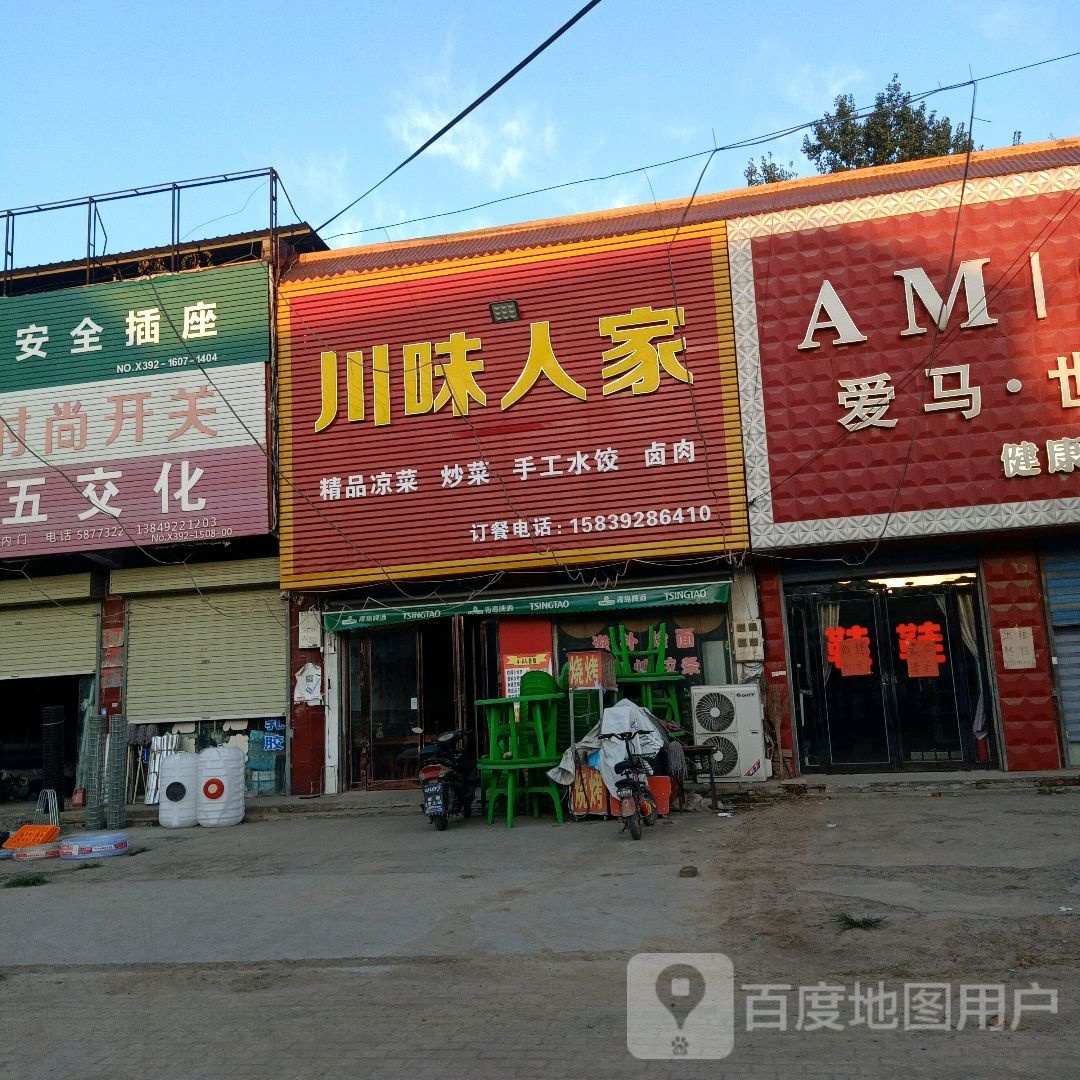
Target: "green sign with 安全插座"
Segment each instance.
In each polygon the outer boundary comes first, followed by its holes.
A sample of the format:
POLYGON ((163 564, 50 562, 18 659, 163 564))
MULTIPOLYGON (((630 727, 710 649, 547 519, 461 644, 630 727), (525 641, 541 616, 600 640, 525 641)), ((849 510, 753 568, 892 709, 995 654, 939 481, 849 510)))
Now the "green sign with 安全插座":
POLYGON ((725 581, 666 586, 654 586, 570 593, 558 593, 519 597, 499 597, 481 601, 450 601, 439 603, 375 606, 361 610, 328 611, 324 616, 324 627, 329 633, 407 623, 457 615, 489 617, 504 615, 554 616, 590 612, 608 612, 614 614, 624 610, 690 606, 727 603, 731 583, 725 581))
POLYGON ((0 394, 49 387, 123 379, 268 361, 270 356, 269 312, 269 271, 266 263, 257 262, 0 299, 0 394))

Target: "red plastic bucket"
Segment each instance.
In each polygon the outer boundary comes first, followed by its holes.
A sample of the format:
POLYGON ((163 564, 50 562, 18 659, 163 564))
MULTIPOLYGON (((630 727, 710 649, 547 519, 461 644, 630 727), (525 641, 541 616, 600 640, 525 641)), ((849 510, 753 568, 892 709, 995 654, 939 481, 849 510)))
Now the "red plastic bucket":
POLYGON ((665 817, 670 813, 671 781, 670 777, 657 775, 648 777, 648 785, 656 801, 658 814, 665 817))
MULTIPOLYGON (((647 778, 648 785, 656 803, 658 816, 666 816, 670 813, 671 779, 666 776, 653 775, 647 778)), ((620 801, 613 796, 609 796, 609 814, 614 817, 622 817, 620 801)))

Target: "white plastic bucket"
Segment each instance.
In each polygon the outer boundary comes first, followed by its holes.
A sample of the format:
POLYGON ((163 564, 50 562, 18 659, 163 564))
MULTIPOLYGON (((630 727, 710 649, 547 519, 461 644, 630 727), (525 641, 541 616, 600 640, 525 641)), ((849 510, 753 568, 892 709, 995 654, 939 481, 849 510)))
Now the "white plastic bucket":
POLYGON ((198 756, 198 788, 197 821, 200 826, 214 827, 234 825, 242 821, 244 815, 245 771, 245 753, 237 747, 215 747, 202 750, 198 756))
POLYGON ((199 757, 196 753, 177 752, 161 758, 159 769, 159 825, 168 828, 181 828, 194 826, 198 823, 199 757))

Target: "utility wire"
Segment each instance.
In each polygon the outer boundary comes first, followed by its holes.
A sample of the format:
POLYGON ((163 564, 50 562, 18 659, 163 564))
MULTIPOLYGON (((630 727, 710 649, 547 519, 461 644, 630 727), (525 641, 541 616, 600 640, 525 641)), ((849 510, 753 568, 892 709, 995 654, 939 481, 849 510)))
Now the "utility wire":
POLYGON ((463 110, 434 134, 373 186, 317 228, 318 232, 346 213, 421 154, 495 93, 548 48, 591 10, 599 4, 601 0, 591 0, 540 45, 463 110))
MULTIPOLYGON (((900 476, 897 482, 880 531, 858 564, 862 565, 873 557, 887 533, 906 482, 911 465, 921 422, 925 416, 925 412, 917 412, 913 418, 910 435, 900 476)), ((972 93, 968 134, 964 165, 952 235, 945 281, 951 280, 956 261, 957 247, 969 176, 973 143, 970 126, 974 121, 978 83, 973 81, 971 87, 972 93)), ((934 369, 941 337, 940 314, 934 321, 928 359, 929 369, 923 368, 925 378, 929 378, 929 370, 934 369)))
MULTIPOLYGON (((389 224, 339 232, 323 238, 329 240, 427 222, 472 212, 503 203, 572 187, 618 179, 651 169, 663 168, 707 156, 714 156, 719 152, 760 146, 809 129, 822 121, 818 118, 759 135, 755 135, 663 161, 637 166, 602 175, 580 178, 495 198, 466 207, 420 216, 389 224)), ((919 102, 940 94, 968 87, 981 82, 1080 57, 1080 50, 1028 64, 909 95, 910 102, 919 102)), ((876 103, 855 109, 852 119, 862 119, 874 113, 876 103)), ((338 213, 321 226, 318 231, 342 215, 338 213)), ((343 213, 365 197, 369 192, 350 205, 343 213)))

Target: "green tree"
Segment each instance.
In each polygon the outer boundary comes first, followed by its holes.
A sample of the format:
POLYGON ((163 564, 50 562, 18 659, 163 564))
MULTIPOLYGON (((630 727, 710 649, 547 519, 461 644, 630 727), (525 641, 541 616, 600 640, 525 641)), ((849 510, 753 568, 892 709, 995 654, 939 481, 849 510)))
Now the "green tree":
POLYGON ((789 180, 797 177, 793 162, 789 161, 786 167, 781 163, 774 161, 771 150, 767 155, 762 156, 759 163, 751 159, 743 172, 749 186, 754 186, 789 180))
POLYGON ((819 173, 824 174, 946 155, 962 154, 975 149, 971 136, 962 123, 954 126, 948 117, 938 117, 935 111, 928 112, 925 101, 913 107, 910 93, 902 89, 898 75, 894 74, 886 89, 876 95, 873 109, 864 116, 858 115, 852 95, 839 95, 835 100, 835 111, 813 125, 812 136, 804 136, 802 151, 814 164, 819 173))

